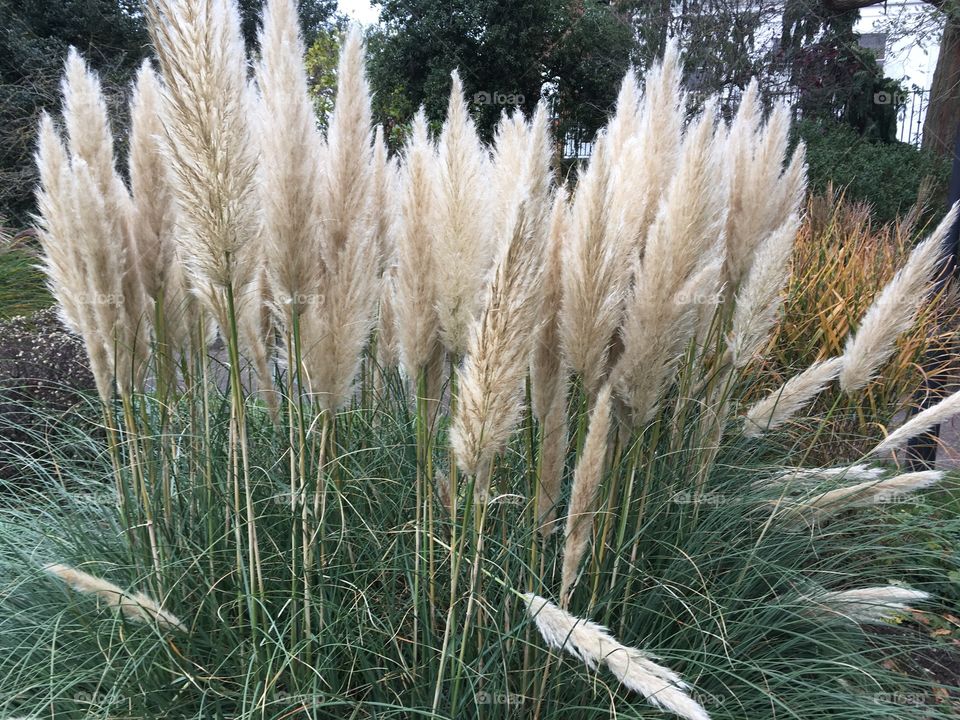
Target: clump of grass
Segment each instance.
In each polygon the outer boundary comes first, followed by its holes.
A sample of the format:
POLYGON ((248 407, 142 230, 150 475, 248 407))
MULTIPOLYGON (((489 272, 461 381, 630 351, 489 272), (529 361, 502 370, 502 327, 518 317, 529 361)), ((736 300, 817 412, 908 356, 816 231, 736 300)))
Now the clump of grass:
MULTIPOLYGON (((784 302, 784 312, 767 347, 765 371, 773 377, 783 377, 812 362, 839 355, 882 335, 898 322, 886 315, 914 307, 915 312, 907 312, 900 337, 895 345, 884 344, 885 354, 866 363, 871 367, 850 366, 842 371, 840 387, 822 396, 815 410, 831 412, 822 429, 823 444, 813 451, 811 459, 833 462, 841 458, 853 460, 870 449, 879 428, 889 424, 911 407, 925 375, 933 382, 950 379, 950 367, 930 365, 930 358, 951 358, 956 350, 952 340, 957 322, 954 288, 948 283, 934 297, 922 288, 905 288, 906 277, 896 285, 887 285, 904 264, 924 229, 916 226, 924 211, 921 204, 897 221, 878 226, 871 221, 869 209, 829 189, 827 194, 811 197, 793 252, 792 270, 784 302), (872 333, 867 327, 855 337, 850 337, 882 289, 904 301, 890 304, 879 297, 872 313, 872 333)), ((802 420, 795 427, 798 437, 816 430, 802 420)), ((926 263, 937 263, 942 257, 931 244, 926 263)), ((865 361, 871 353, 861 353, 865 361)), ((929 267, 921 274, 929 276, 929 267)))
POLYGON ((32 233, 23 232, 19 233, 0 229, 0 321, 14 317, 30 315, 49 306, 53 301, 45 286, 43 273, 38 267, 36 249, 31 246, 32 233))
MULTIPOLYGON (((903 706, 889 698, 922 691, 924 680, 897 675, 883 659, 921 646, 913 636, 874 634, 871 623, 928 599, 926 587, 943 579, 911 576, 910 592, 890 589, 956 520, 929 522, 922 540, 892 531, 878 496, 892 490, 908 500, 940 475, 905 478, 865 464, 798 468, 787 431, 846 370, 877 367, 921 307, 891 291, 877 304, 899 321, 868 343, 841 344, 771 379, 762 358, 778 310, 804 182, 802 147, 788 160, 784 109, 762 118, 753 89, 730 128, 707 112, 684 125, 676 49, 641 82, 629 73, 612 118, 569 200, 552 177, 545 105, 531 117, 504 115, 491 148, 478 144, 454 75, 448 121, 437 139, 420 118, 400 160, 389 159, 371 119, 360 35, 351 33, 341 59, 336 106, 326 135, 312 127, 292 0, 268 0, 254 85, 248 83, 236 8, 231 0, 151 0, 147 6, 160 64, 139 78, 136 128, 163 127, 130 145, 170 171, 157 179, 169 194, 131 192, 118 180, 96 83, 75 53, 67 60, 65 142, 49 117, 42 124, 41 228, 49 283, 96 365, 105 436, 100 453, 85 467, 58 460, 63 448, 50 447, 48 462, 72 480, 57 485, 41 462, 28 466, 44 483, 0 518, 0 571, 10 587, 0 603, 0 709, 17 713, 157 717, 173 706, 186 717, 501 716, 566 717, 669 712, 688 719, 795 716, 945 718, 935 701, 903 706), (142 269, 159 244, 197 305, 176 316, 145 283, 142 269), (96 614, 84 598, 52 593, 47 568, 125 612, 96 614), (78 302, 77 291, 103 286, 125 299, 121 307, 78 302), (126 253, 103 254, 103 228, 123 228, 126 253), (109 569, 110 584, 71 570, 89 563, 109 569), (548 530, 565 525, 562 543, 548 530)), ((935 286, 935 265, 924 261, 946 225, 906 261, 911 287, 923 296, 935 286)))

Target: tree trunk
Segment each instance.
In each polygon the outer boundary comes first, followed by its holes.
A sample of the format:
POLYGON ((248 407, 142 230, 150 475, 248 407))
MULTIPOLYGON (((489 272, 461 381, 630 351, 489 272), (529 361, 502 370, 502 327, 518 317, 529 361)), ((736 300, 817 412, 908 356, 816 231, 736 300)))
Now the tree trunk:
POLYGON ((960 118, 960 37, 960 17, 948 12, 930 92, 930 98, 924 123, 922 144, 924 149, 928 149, 944 157, 953 157, 954 143, 960 118))

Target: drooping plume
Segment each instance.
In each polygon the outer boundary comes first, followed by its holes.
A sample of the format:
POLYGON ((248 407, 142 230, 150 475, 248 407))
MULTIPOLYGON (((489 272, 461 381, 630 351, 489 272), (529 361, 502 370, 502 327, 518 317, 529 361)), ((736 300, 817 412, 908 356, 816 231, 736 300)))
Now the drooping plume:
POLYGON ((744 434, 749 437, 756 437, 767 431, 775 429, 781 426, 807 405, 837 377, 843 365, 842 358, 833 358, 815 363, 804 371, 786 381, 782 386, 751 406, 745 415, 744 434))
POLYGON ((78 592, 95 596, 111 607, 118 609, 124 616, 133 621, 150 624, 155 623, 163 630, 174 630, 185 633, 188 629, 176 616, 164 609, 154 600, 140 592, 130 593, 107 581, 63 564, 55 563, 44 566, 45 571, 58 578, 78 592))
POLYGON ((945 259, 944 242, 960 211, 959 204, 951 210, 929 238, 918 245, 911 253, 907 262, 877 296, 864 316, 856 333, 848 338, 843 357, 844 364, 839 377, 842 390, 852 392, 861 389, 868 384, 894 352, 897 339, 912 326, 923 303, 929 298, 938 270, 945 259))
POLYGON ((534 621, 542 637, 550 647, 567 652, 581 660, 592 670, 604 663, 625 687, 644 696, 652 705, 690 720, 709 720, 709 715, 688 693, 689 687, 676 673, 652 661, 641 650, 621 644, 604 627, 590 621, 575 617, 538 595, 527 593, 523 595, 528 614, 534 621))

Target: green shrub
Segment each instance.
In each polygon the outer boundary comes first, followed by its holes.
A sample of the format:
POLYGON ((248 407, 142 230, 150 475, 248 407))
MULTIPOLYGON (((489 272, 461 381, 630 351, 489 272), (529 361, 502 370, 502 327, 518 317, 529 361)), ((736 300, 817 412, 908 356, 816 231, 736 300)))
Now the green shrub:
POLYGON ((905 143, 883 143, 867 141, 852 128, 838 123, 802 121, 795 126, 795 136, 807 144, 810 189, 816 192, 824 192, 831 183, 836 187, 844 189, 847 200, 868 202, 872 206, 874 219, 878 222, 889 222, 904 213, 922 198, 922 186, 929 185, 929 200, 937 209, 943 204, 949 173, 949 164, 943 159, 905 143))

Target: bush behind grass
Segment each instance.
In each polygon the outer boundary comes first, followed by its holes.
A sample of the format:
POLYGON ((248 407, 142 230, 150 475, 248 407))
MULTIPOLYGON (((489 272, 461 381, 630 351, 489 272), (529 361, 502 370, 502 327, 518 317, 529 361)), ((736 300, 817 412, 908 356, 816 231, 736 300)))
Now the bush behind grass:
POLYGON ((866 140, 851 126, 822 121, 802 120, 795 125, 795 137, 806 142, 810 185, 811 190, 822 194, 829 185, 844 188, 848 199, 869 203, 874 219, 879 223, 889 222, 906 213, 922 198, 925 185, 936 211, 945 204, 946 191, 950 170, 949 162, 931 153, 902 142, 883 143, 866 140))

